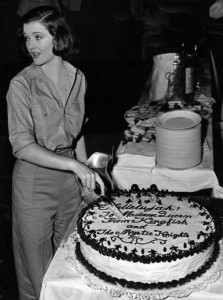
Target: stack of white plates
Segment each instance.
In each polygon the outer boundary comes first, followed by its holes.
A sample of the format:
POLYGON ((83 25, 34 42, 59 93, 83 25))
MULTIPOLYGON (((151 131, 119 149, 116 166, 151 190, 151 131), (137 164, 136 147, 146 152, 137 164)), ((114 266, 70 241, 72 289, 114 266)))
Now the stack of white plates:
POLYGON ((161 165, 169 168, 178 169, 185 169, 190 168, 197 165, 201 162, 202 153, 201 134, 201 117, 196 113, 191 111, 185 110, 176 110, 174 111, 167 112, 161 115, 157 118, 156 127, 157 163, 161 165))

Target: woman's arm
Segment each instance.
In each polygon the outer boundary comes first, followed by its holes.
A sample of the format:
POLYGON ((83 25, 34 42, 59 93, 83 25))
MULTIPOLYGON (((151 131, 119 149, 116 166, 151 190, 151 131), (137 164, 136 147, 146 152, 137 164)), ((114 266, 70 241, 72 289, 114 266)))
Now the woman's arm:
POLYGON ((78 140, 76 147, 76 155, 78 160, 82 162, 86 163, 87 159, 87 154, 85 140, 84 136, 80 136, 82 137, 78 140))
POLYGON ((66 157, 53 152, 35 143, 32 143, 17 151, 16 155, 18 159, 24 160, 29 162, 43 167, 61 170, 70 171, 76 174, 80 180, 82 184, 82 186, 88 189, 93 190, 95 189, 95 181, 97 181, 101 187, 102 193, 104 190, 104 186, 102 181, 98 174, 89 168, 82 162, 79 161, 72 158, 66 157))
MULTIPOLYGON (((87 155, 85 140, 84 136, 80 136, 82 137, 78 140, 76 147, 76 154, 77 160, 81 162, 86 163, 88 158, 87 155)), ((101 195, 102 193, 104 196, 105 191, 104 184, 100 176, 96 173, 95 172, 96 178, 97 183, 99 183, 101 191, 101 195)), ((87 193, 86 189, 85 192, 87 193)))

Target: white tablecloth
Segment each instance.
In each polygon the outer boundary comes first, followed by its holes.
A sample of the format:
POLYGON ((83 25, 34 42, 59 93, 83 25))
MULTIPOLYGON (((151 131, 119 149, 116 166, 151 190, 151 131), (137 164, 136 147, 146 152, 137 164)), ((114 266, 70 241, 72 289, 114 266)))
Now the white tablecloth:
POLYGON ((156 184, 159 190, 163 189, 171 191, 182 192, 193 192, 205 189, 213 189, 213 196, 216 197, 223 198, 223 190, 219 183, 216 175, 213 169, 213 151, 206 149, 204 153, 202 163, 195 167, 189 169, 183 170, 176 170, 167 168, 157 164, 155 167, 150 168, 146 167, 142 164, 137 167, 130 164, 127 166, 120 165, 118 160, 112 171, 112 175, 114 182, 119 188, 124 189, 130 189, 132 184, 137 184, 141 188, 148 188, 152 184, 156 184))
MULTIPOLYGON (((197 166, 183 170, 177 170, 166 168, 156 163, 155 168, 153 162, 150 167, 146 164, 140 161, 139 160, 138 167, 135 162, 132 164, 130 158, 127 164, 123 164, 122 155, 125 154, 133 155, 129 149, 131 147, 131 143, 129 148, 120 144, 117 154, 117 162, 113 168, 112 175, 114 183, 121 189, 130 189, 132 184, 136 184, 141 188, 148 188, 152 184, 156 184, 159 190, 160 189, 178 192, 194 192, 206 189, 212 189, 212 196, 219 198, 223 198, 223 189, 220 185, 217 177, 214 171, 213 154, 212 125, 210 119, 210 123, 208 126, 207 135, 203 147, 203 151, 202 162, 197 166)), ((144 153, 141 148, 145 147, 144 152, 149 151, 149 144, 142 142, 140 148, 140 153, 144 153)), ((138 145, 136 148, 132 143, 132 147, 136 149, 135 154, 137 154, 138 145)), ((152 151, 151 156, 154 155, 152 151)))
MULTIPOLYGON (((40 300, 97 300, 129 300, 128 295, 123 295, 119 298, 113 298, 105 291, 98 290, 94 290, 87 286, 74 268, 71 268, 65 260, 66 250, 62 247, 60 247, 57 252, 44 278, 41 293, 40 300)), ((179 298, 185 300, 223 300, 223 276, 221 276, 219 280, 209 285, 203 290, 198 292, 194 292, 187 297, 179 298)), ((177 299, 169 296, 168 300, 175 300, 177 299)))

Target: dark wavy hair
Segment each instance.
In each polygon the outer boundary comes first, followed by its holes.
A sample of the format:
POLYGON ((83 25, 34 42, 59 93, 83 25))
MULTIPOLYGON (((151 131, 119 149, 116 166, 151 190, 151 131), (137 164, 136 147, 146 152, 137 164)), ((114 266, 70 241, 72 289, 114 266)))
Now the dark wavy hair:
POLYGON ((21 55, 25 57, 29 56, 28 50, 27 50, 23 33, 23 28, 24 24, 28 24, 31 22, 37 21, 41 23, 49 32, 54 38, 53 43, 53 53, 58 56, 61 56, 64 60, 68 60, 72 58, 79 53, 79 41, 78 37, 73 35, 64 15, 59 12, 56 8, 49 6, 41 6, 35 8, 31 10, 27 13, 21 18, 18 30, 18 50, 21 55))

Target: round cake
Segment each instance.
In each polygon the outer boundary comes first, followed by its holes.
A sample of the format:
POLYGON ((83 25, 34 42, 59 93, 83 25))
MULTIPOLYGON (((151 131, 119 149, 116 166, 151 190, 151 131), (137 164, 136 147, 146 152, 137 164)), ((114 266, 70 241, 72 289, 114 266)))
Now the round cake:
POLYGON ((165 191, 159 191, 154 184, 148 189, 139 190, 138 185, 133 185, 131 190, 115 191, 112 196, 112 200, 123 214, 123 219, 115 216, 109 206, 100 199, 93 202, 83 209, 79 216, 77 230, 79 237, 76 247, 76 257, 88 270, 103 280, 112 283, 118 283, 124 287, 136 289, 160 289, 172 287, 185 283, 199 276, 209 268, 216 259, 219 251, 218 242, 220 234, 218 219, 206 208, 189 197, 179 195, 165 191))

